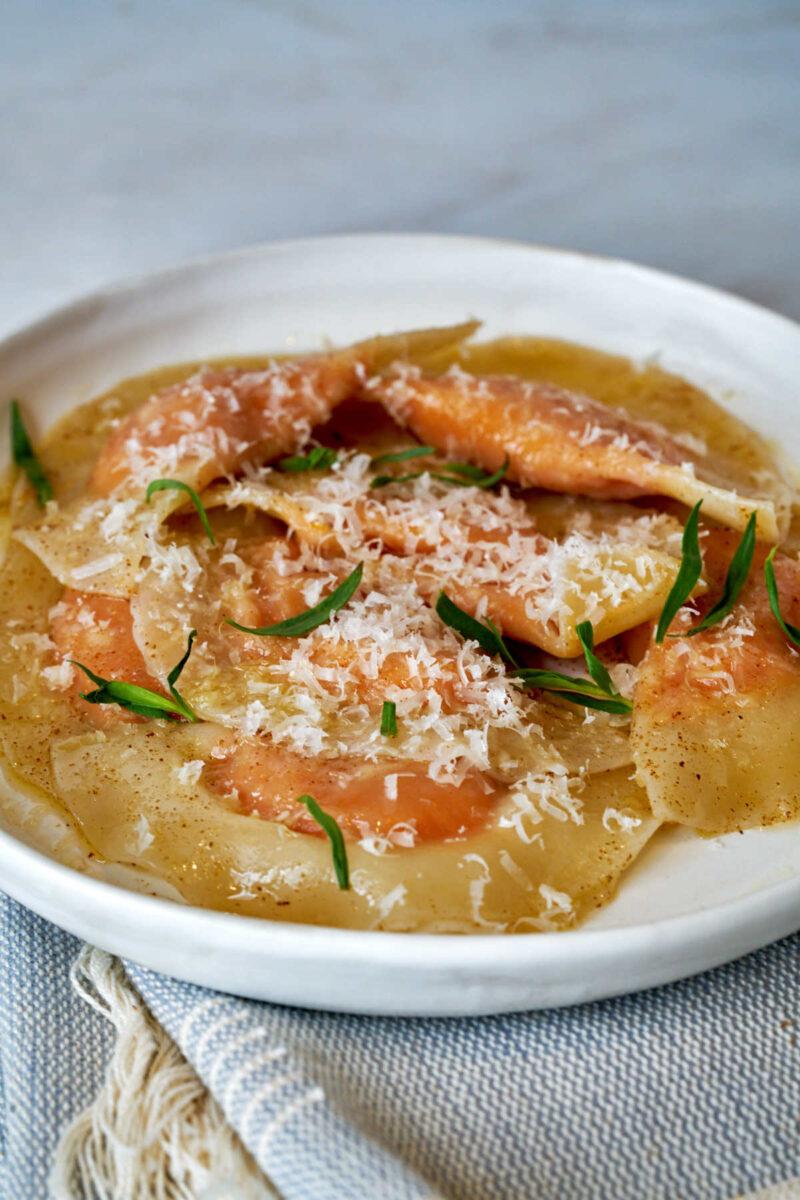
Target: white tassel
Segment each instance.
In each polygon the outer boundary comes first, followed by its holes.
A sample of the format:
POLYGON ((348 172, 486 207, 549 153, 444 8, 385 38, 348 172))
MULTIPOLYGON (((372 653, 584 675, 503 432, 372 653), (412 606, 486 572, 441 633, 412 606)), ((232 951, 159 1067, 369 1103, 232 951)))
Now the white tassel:
POLYGON ((95 1100, 61 1136, 50 1177, 51 1200, 276 1200, 277 1195, 225 1119, 223 1113, 185 1058, 148 1010, 128 980, 120 963, 108 953, 86 946, 73 964, 71 979, 77 993, 116 1027, 118 1036, 103 1084, 95 1100))

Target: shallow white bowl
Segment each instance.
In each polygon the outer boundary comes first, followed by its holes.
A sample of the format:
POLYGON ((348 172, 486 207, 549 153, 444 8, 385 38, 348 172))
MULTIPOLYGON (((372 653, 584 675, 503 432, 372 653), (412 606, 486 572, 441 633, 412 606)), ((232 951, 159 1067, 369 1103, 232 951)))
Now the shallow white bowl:
MULTIPOLYGON (((663 365, 701 385, 800 459, 800 430, 793 419, 800 374, 800 328, 787 320, 717 291, 626 263, 489 240, 417 235, 377 235, 301 241, 270 245, 193 264, 106 291, 56 313, 0 345, 0 397, 19 395, 41 431, 59 415, 124 377, 172 361, 343 344, 379 331, 455 322, 475 314, 486 321, 481 335, 534 333, 571 339, 641 360, 656 355, 663 365)), ((706 841, 678 833, 657 840, 625 878, 618 898, 577 932, 502 938, 387 934, 289 925, 196 909, 134 893, 66 868, 0 831, 0 881, 7 892, 52 921, 99 946, 185 980, 242 995, 292 1004, 378 1014, 463 1015, 572 1004, 653 986, 709 968, 775 940, 800 926, 800 825, 791 825, 706 841)))

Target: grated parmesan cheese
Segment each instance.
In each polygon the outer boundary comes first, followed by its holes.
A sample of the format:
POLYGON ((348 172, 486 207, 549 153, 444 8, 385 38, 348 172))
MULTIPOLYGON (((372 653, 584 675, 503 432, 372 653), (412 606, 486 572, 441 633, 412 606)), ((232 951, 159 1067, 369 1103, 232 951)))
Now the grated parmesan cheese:
POLYGON ((74 567, 71 572, 72 578, 80 582, 105 573, 120 565, 125 561, 122 552, 112 552, 106 555, 74 567))
POLYGON ((539 892, 546 905, 547 912, 556 916, 567 915, 573 912, 573 903, 571 898, 568 894, 559 891, 543 883, 539 888, 539 892))
POLYGON ((176 770, 175 775, 178 782, 183 785, 192 785, 198 781, 205 765, 203 759, 197 760, 189 760, 176 770))
POLYGON ((625 834, 630 833, 642 824, 641 818, 612 807, 607 807, 604 811, 602 819, 603 826, 609 833, 619 832, 625 834))
POLYGON ((75 668, 69 661, 65 660, 57 664, 44 668, 41 672, 41 677, 48 688, 57 691, 67 690, 71 685, 75 676, 75 668))

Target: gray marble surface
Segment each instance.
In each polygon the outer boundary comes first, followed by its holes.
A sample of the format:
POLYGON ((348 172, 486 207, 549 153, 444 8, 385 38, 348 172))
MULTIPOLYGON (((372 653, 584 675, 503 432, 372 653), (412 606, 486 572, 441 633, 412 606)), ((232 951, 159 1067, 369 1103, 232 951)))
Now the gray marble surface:
POLYGON ((490 234, 623 256, 715 283, 800 318, 800 4, 766 0, 614 0, 402 0, 3 0, 0 49, 0 331, 17 327, 40 312, 103 283, 193 256, 267 239, 362 230, 416 230, 490 234))

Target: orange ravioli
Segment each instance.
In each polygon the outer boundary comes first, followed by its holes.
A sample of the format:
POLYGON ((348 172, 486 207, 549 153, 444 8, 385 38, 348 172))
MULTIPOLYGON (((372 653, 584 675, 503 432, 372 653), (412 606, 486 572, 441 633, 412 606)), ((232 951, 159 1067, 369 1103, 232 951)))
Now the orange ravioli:
MULTIPOLYGON (((761 539, 775 539, 787 526, 791 499, 767 448, 696 390, 653 372, 584 349, 520 338, 463 348, 475 322, 378 338, 326 353, 171 368, 128 382, 66 418, 44 447, 55 499, 41 510, 18 487, 11 542, 0 577, 0 745, 10 764, 73 829, 90 862, 137 874, 186 902, 263 917, 357 928, 493 934, 569 928, 611 897, 621 877, 662 823, 681 822, 708 834, 800 815, 800 658, 772 615, 763 584, 764 544, 730 615, 697 638, 682 636, 720 598, 740 530, 756 509, 761 539), (679 575, 684 507, 700 500, 705 574, 660 647, 651 635, 679 575), (101 704, 78 697, 94 688, 71 658, 109 682, 101 704), (194 491, 161 490, 146 498, 154 479, 178 481, 194 491), (554 362, 552 379, 514 376, 533 373, 554 362)), ((785 618, 800 624, 800 566, 784 552, 774 564, 785 618)))
MULTIPOLYGON (((685 635, 720 596, 725 574, 738 539, 726 531, 713 530, 703 540, 704 567, 710 590, 694 609, 681 609, 662 645, 652 643, 637 670, 636 699, 631 732, 632 746, 639 780, 647 790, 653 809, 662 819, 690 825, 709 833, 725 832, 800 816, 800 657, 772 616, 764 580, 765 549, 757 547, 752 569, 732 612, 716 625, 691 637, 685 635)), ((780 554, 774 563, 784 617, 792 623, 800 621, 800 563, 780 554)))
POLYGON ((589 536, 576 532, 557 541, 538 532, 529 505, 503 489, 499 495, 474 487, 450 488, 425 470, 413 486, 401 483, 372 492, 369 482, 375 476, 365 455, 346 456, 326 475, 293 476, 274 471, 261 482, 253 480, 215 487, 208 495, 208 504, 262 511, 285 521, 296 541, 321 561, 346 558, 398 557, 397 571, 412 574, 423 598, 433 604, 443 588, 471 613, 484 613, 511 637, 528 642, 552 654, 569 657, 582 654, 574 626, 591 619, 599 642, 659 613, 677 573, 678 563, 663 541, 654 545, 645 521, 640 533, 633 516, 623 538, 615 538, 614 526, 589 536))
POLYGON ((495 471, 508 459, 508 477, 527 487, 539 487, 598 498, 624 499, 652 495, 669 496, 691 506, 702 497, 706 514, 735 528, 743 528, 752 510, 758 509, 761 536, 775 540, 779 532, 773 501, 742 498, 729 489, 702 478, 703 455, 658 427, 646 425, 589 398, 546 384, 529 383, 512 377, 473 376, 457 368, 441 376, 427 376, 414 367, 398 366, 384 378, 371 382, 370 389, 398 422, 409 427, 417 437, 495 471))
POLYGON ((267 741, 238 741, 224 758, 213 759, 203 775, 210 787, 234 798, 244 812, 253 812, 266 819, 281 821, 293 829, 320 836, 320 828, 297 797, 310 793, 337 822, 347 839, 378 838, 389 847, 408 848, 422 842, 462 839, 484 825, 506 791, 474 771, 454 782, 432 780, 422 765, 400 759, 381 764, 315 761, 276 748, 267 741))
MULTIPOLYGON (((129 602, 121 599, 66 590, 51 615, 52 640, 62 660, 78 660, 99 676, 122 679, 137 686, 157 691, 161 690, 159 682, 150 674, 134 638, 129 602)), ((95 686, 77 666, 73 674, 72 694, 76 705, 87 720, 98 727, 105 728, 119 720, 131 721, 141 719, 115 705, 94 705, 81 699, 79 693, 91 691, 95 686)))
POLYGON ((474 323, 442 330, 415 331, 386 338, 378 337, 343 350, 270 365, 257 371, 240 368, 204 369, 196 376, 156 395, 117 427, 104 447, 91 473, 90 490, 100 495, 141 486, 141 479, 166 474, 199 488, 251 461, 269 461, 304 443, 313 426, 328 419, 336 405, 355 394, 366 373, 389 355, 415 348, 437 349, 460 340, 475 329, 474 323))

